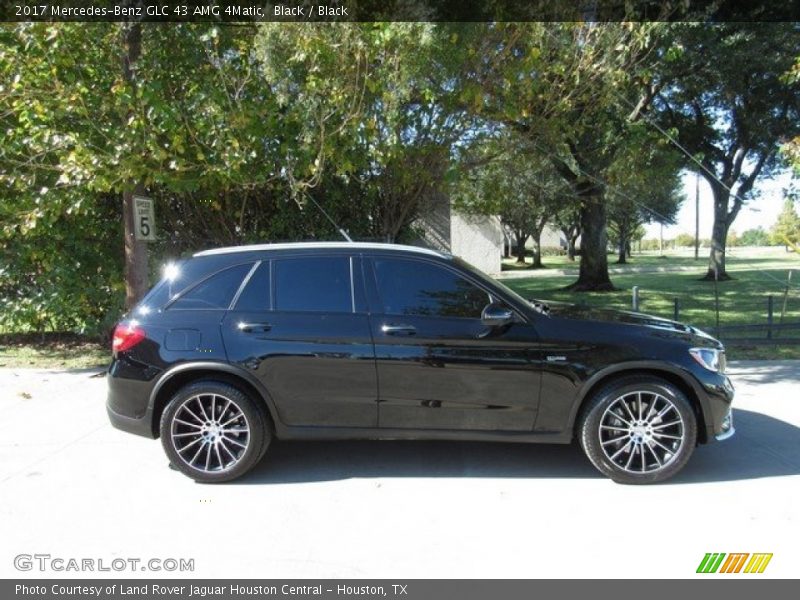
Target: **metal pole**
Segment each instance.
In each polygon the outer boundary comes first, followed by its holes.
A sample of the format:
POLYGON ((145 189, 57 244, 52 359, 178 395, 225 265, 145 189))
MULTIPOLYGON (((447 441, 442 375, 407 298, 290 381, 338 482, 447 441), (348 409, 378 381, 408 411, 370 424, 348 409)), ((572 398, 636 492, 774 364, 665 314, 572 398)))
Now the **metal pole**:
POLYGON ((770 339, 772 338, 773 316, 773 295, 768 295, 767 316, 767 323, 768 327, 767 332, 767 338, 770 339))
POLYGON ((639 310, 639 286, 633 286, 632 291, 632 310, 635 312, 639 310))
POLYGON ((694 257, 697 261, 699 257, 699 177, 699 173, 696 173, 695 205, 696 211, 695 226, 696 224, 695 233, 695 242, 694 257))
POLYGON ((718 266, 715 262, 714 269, 715 276, 714 283, 715 302, 716 324, 716 337, 719 338, 720 336, 720 326, 719 303, 718 280, 718 266))
POLYGON ((794 270, 789 270, 787 281, 784 293, 781 312, 779 322, 779 330, 783 323, 787 307, 787 302, 793 271, 794 270))
POLYGON ((677 321, 679 320, 679 299, 676 297, 674 300, 673 312, 674 320, 677 321))

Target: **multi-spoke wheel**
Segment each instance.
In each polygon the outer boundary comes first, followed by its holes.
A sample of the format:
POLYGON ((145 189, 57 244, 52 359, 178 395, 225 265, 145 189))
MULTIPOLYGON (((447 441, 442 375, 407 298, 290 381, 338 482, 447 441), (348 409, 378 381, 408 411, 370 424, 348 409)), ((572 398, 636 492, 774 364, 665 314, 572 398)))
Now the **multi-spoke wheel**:
POLYGON ((250 398, 239 390, 225 383, 210 381, 200 381, 183 388, 175 395, 166 408, 161 418, 161 432, 162 444, 172 464, 182 472, 198 481, 207 482, 229 481, 241 475, 254 466, 262 456, 270 439, 264 410, 250 398))
POLYGON ((592 398, 584 411, 579 427, 581 445, 593 464, 602 472, 616 481, 627 483, 649 483, 664 480, 674 475, 685 465, 695 446, 697 429, 695 413, 684 394, 671 384, 656 378, 642 377, 621 379, 604 388, 592 398))

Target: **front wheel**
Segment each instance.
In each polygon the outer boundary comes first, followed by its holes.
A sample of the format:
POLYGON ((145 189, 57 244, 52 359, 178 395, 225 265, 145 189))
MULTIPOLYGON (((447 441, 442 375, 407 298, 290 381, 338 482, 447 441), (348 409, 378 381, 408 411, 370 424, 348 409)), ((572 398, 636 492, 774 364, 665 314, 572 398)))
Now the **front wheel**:
POLYGON ((163 447, 172 465, 186 475, 199 482, 212 483, 229 481, 241 476, 255 466, 263 456, 271 438, 266 412, 262 406, 240 390, 226 383, 214 381, 198 381, 180 389, 169 402, 162 415, 160 425, 160 435, 163 447))
POLYGON ((638 377, 619 380, 600 390, 589 402, 579 423, 579 439, 584 452, 597 469, 616 482, 632 484, 656 483, 672 477, 685 466, 695 447, 697 435, 697 419, 690 403, 683 392, 666 381, 653 377, 638 377))

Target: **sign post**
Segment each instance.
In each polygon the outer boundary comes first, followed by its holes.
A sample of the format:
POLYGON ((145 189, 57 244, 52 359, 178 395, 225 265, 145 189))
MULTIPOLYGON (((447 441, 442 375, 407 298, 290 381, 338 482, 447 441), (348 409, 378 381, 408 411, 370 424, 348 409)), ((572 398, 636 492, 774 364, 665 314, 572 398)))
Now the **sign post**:
POLYGON ((154 206, 153 199, 141 196, 134 196, 134 227, 135 239, 138 241, 156 241, 154 206))

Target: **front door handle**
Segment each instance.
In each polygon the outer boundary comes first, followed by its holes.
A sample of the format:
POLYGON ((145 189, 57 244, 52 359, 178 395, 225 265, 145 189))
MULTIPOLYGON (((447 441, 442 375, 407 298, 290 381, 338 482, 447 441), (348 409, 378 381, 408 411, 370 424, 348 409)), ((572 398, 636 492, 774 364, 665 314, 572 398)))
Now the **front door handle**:
POLYGON ((261 322, 251 323, 245 322, 241 322, 237 324, 237 329, 242 332, 247 333, 261 333, 269 331, 271 328, 271 323, 261 322))
POLYGON ((408 336, 415 335, 416 331, 415 327, 408 325, 396 324, 385 324, 381 326, 381 330, 384 334, 388 335, 401 336, 408 336))

